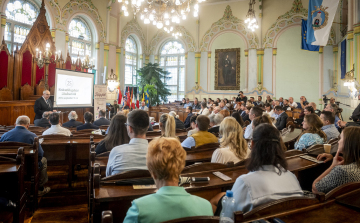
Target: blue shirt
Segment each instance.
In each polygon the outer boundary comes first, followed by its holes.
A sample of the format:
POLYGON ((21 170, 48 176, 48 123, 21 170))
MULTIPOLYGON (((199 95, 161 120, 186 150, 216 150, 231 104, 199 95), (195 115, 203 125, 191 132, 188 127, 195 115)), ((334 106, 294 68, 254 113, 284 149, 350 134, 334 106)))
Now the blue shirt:
MULTIPOLYGON (((5 141, 14 142, 18 142, 22 143, 33 144, 36 137, 38 137, 37 135, 31 132, 24 127, 22 126, 16 126, 15 128, 9 131, 2 135, 0 142, 7 142, 5 141)), ((41 164, 41 160, 44 154, 44 152, 39 142, 38 155, 38 160, 39 164, 41 164)))
POLYGON ((148 145, 148 140, 144 139, 136 138, 130 140, 129 144, 124 144, 113 148, 110 153, 108 162, 106 170, 106 176, 109 176, 131 170, 147 170, 146 161, 146 157, 148 145))
POLYGON ((195 147, 195 139, 192 137, 188 137, 181 143, 182 147, 188 148, 190 149, 191 147, 195 147))
POLYGON ((333 138, 338 138, 340 134, 340 133, 335 126, 335 124, 332 124, 324 126, 321 128, 327 136, 327 141, 333 138))
POLYGON ((186 108, 190 106, 191 107, 192 107, 192 103, 190 102, 185 104, 184 103, 184 108, 186 108))
POLYGON ((324 139, 319 136, 318 134, 306 133, 301 136, 301 138, 295 144, 295 149, 300 150, 305 149, 313 145, 318 144, 324 144, 324 139))
POLYGON ((336 114, 335 116, 335 123, 334 123, 336 128, 338 129, 341 127, 338 126, 338 122, 340 119, 336 114))

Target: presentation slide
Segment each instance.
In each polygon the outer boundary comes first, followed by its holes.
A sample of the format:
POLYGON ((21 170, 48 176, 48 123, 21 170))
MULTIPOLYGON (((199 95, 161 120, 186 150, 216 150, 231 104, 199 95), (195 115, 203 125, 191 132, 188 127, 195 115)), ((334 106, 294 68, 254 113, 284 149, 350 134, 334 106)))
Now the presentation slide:
POLYGON ((66 70, 56 69, 55 83, 54 102, 54 108, 59 107, 89 107, 93 106, 92 101, 93 103, 93 97, 94 75, 91 73, 85 73, 66 70))

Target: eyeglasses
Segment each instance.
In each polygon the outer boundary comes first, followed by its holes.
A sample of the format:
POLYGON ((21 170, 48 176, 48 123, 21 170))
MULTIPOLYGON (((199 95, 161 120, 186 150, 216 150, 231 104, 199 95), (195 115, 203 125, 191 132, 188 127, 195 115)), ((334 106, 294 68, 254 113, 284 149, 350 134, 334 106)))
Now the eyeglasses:
POLYGON ((127 126, 133 127, 129 124, 127 123, 124 124, 127 126))

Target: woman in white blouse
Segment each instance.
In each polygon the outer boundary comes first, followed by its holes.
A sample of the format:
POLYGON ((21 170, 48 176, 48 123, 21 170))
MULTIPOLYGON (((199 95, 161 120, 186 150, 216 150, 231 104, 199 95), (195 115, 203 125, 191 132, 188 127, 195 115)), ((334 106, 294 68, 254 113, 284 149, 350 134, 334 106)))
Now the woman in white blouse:
POLYGON ((212 156, 211 163, 221 163, 225 164, 229 162, 232 162, 236 163, 241 161, 247 158, 251 152, 248 148, 246 140, 243 137, 243 130, 239 123, 237 122, 235 118, 231 117, 226 117, 220 124, 219 132, 222 137, 220 141, 220 148, 215 150, 212 156))
MULTIPOLYGON (((287 170, 287 163, 283 149, 283 145, 281 140, 279 131, 273 126, 269 124, 261 124, 254 129, 251 145, 251 155, 246 165, 249 173, 238 177, 232 188, 233 195, 235 199, 235 211, 248 212, 260 205, 268 203, 277 200, 290 197, 299 197, 303 196, 303 192, 295 175, 287 170)), ((220 193, 213 198, 210 202, 213 206, 216 215, 220 214, 222 207, 221 200, 225 193, 220 193)))

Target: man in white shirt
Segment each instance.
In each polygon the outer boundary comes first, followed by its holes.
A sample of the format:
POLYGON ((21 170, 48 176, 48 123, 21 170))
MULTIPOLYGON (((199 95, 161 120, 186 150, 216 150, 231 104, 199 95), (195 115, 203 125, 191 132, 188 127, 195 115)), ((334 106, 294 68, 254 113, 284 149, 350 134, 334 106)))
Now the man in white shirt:
POLYGON ((203 101, 201 104, 201 109, 198 114, 202 115, 206 115, 206 116, 210 115, 210 112, 207 107, 207 103, 203 101))
POLYGON ((49 122, 50 120, 51 127, 45 131, 44 131, 42 135, 51 135, 58 134, 68 136, 72 135, 70 130, 63 127, 59 124, 59 118, 60 118, 58 113, 51 113, 49 117, 49 122))
POLYGON ((289 106, 294 109, 295 108, 299 107, 298 106, 296 102, 295 103, 293 97, 289 97, 289 106))
POLYGON ((145 105, 145 101, 142 101, 141 104, 140 110, 141 108, 141 110, 148 111, 148 107, 145 105))
POLYGON ((219 105, 220 109, 223 110, 228 110, 229 112, 229 110, 226 106, 224 100, 221 100, 220 104, 219 105))
POLYGON ((253 120, 257 117, 258 117, 262 116, 263 112, 263 110, 259 107, 252 107, 249 113, 249 118, 251 121, 251 123, 246 127, 245 128, 244 138, 247 139, 252 139, 253 127, 253 120))

